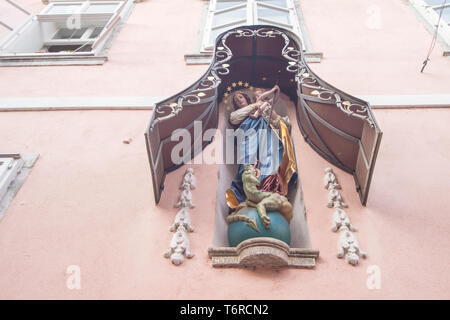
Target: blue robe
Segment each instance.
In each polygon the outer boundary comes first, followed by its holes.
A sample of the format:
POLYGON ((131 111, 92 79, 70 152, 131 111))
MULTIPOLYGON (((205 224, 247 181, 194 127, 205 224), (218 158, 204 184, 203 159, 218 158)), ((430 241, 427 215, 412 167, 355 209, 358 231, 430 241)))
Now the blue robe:
POLYGON ((269 175, 276 173, 282 161, 284 150, 283 146, 276 133, 268 125, 262 116, 255 119, 247 117, 240 125, 238 130, 242 130, 245 135, 244 143, 240 143, 239 139, 236 147, 237 153, 237 160, 239 165, 237 174, 231 185, 230 189, 234 194, 239 203, 245 201, 246 197, 243 189, 242 176, 244 169, 244 164, 255 164, 255 157, 258 161, 258 166, 261 172, 259 179, 260 182, 269 175))

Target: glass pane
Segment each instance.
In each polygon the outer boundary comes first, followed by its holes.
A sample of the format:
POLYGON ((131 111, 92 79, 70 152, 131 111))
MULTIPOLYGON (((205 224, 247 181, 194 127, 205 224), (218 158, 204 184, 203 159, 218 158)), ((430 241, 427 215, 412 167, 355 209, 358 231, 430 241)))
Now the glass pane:
POLYGON ((287 5, 286 0, 261 0, 257 2, 259 2, 266 3, 272 5, 278 6, 280 7, 287 8, 287 5))
MULTIPOLYGON (((450 22, 450 7, 447 7, 442 10, 445 10, 442 13, 442 21, 446 22, 448 25, 450 22)), ((435 9, 436 12, 439 16, 441 13, 441 11, 442 9, 435 9)))
POLYGON ((269 8, 262 6, 258 5, 258 18, 266 18, 271 20, 272 21, 286 24, 290 24, 289 12, 287 12, 280 10, 269 8))
POLYGON ((56 45, 44 47, 42 50, 47 52, 62 53, 84 52, 89 52, 93 49, 91 45, 87 45, 83 44, 85 45, 56 45))
POLYGON ((90 4, 88 8, 87 8, 85 12, 88 13, 113 13, 116 9, 118 5, 119 4, 90 4))
POLYGON ((82 4, 54 4, 48 12, 48 14, 69 14, 77 12, 81 7, 82 4))
POLYGON ((245 1, 241 1, 237 0, 231 1, 223 1, 218 0, 216 3, 216 7, 215 10, 219 10, 227 8, 241 4, 247 2, 245 1))
POLYGON ((87 29, 88 28, 72 29, 66 28, 63 28, 59 29, 53 38, 54 39, 80 39, 84 33, 87 29))
POLYGON ((95 28, 89 37, 91 39, 95 38, 99 36, 103 29, 103 27, 95 27, 95 28))
POLYGON ((243 19, 246 19, 246 7, 241 7, 243 8, 240 8, 224 12, 214 14, 213 21, 213 27, 243 19))
POLYGON ((444 2, 444 0, 424 0, 424 2, 428 5, 434 6, 438 5, 442 5, 444 2))
POLYGON ((222 33, 232 28, 246 24, 244 23, 238 23, 236 24, 235 24, 221 28, 219 28, 212 30, 211 31, 210 37, 209 44, 214 45, 215 43, 216 37, 222 33))

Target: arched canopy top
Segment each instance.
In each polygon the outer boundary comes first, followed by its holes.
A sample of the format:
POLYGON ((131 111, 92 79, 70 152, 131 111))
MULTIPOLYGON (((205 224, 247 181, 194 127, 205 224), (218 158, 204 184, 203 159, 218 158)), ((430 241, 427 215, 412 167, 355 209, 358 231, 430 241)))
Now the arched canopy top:
MULTIPOLYGON (((314 74, 306 63, 298 37, 293 33, 278 27, 263 25, 236 27, 223 33, 216 39, 213 59, 210 66, 204 75, 188 88, 156 104, 150 123, 145 133, 156 203, 160 199, 166 173, 177 168, 180 164, 174 163, 171 157, 172 150, 179 141, 171 141, 171 135, 177 128, 190 130, 192 150, 200 151, 207 143, 194 140, 194 121, 202 121, 202 131, 218 127, 218 100, 234 89, 237 83, 261 87, 270 87, 277 83, 283 92, 293 100, 296 106, 297 122, 306 142, 324 158, 338 167, 353 175, 362 203, 366 203, 373 169, 382 134, 367 102, 345 93, 327 83, 314 74)), ((194 157, 194 152, 187 157, 194 157)))

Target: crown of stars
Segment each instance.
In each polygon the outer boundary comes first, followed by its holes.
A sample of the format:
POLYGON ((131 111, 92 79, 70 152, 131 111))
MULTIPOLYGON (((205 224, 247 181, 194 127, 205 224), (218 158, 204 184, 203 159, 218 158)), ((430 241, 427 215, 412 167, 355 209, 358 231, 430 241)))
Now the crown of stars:
MULTIPOLYGON (((226 92, 224 94, 224 103, 227 104, 228 102, 228 97, 230 97, 232 91, 236 90, 240 88, 247 88, 251 90, 255 90, 253 86, 250 86, 249 82, 240 80, 235 82, 234 82, 226 88, 226 92)), ((229 106, 226 107, 227 110, 231 110, 231 107, 229 106)))

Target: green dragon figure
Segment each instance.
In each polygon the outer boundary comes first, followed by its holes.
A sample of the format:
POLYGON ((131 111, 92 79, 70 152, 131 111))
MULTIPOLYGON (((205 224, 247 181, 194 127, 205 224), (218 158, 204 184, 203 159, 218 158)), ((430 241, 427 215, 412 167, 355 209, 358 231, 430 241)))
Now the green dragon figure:
POLYGON ((245 202, 240 203, 230 215, 226 219, 228 223, 236 221, 246 221, 248 226, 257 231, 259 231, 255 220, 241 214, 240 213, 243 208, 250 207, 256 207, 258 214, 266 229, 270 229, 270 219, 267 214, 267 210, 280 212, 289 224, 293 215, 293 210, 292 206, 286 197, 277 193, 273 193, 260 190, 257 188, 260 184, 258 178, 258 173, 254 166, 250 164, 245 164, 242 176, 243 187, 247 198, 245 202))

